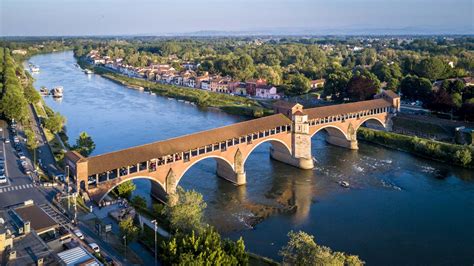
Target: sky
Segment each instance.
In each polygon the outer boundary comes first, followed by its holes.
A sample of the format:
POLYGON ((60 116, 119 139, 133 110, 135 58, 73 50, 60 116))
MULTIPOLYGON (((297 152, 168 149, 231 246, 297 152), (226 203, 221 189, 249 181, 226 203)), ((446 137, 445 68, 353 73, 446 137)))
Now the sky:
POLYGON ((183 34, 203 31, 293 33, 301 32, 317 34, 404 33, 437 33, 474 34, 474 0, 128 0, 0 0, 0 36, 39 36, 116 35, 152 35, 183 34))

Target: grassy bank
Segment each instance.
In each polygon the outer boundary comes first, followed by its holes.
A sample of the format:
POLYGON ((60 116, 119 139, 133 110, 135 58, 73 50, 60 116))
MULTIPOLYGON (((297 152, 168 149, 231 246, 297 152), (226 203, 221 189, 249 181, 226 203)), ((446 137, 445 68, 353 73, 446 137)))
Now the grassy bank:
POLYGON ((89 65, 83 60, 79 58, 78 62, 81 67, 91 69, 97 74, 133 89, 137 89, 140 87, 145 88, 161 96, 187 101, 194 103, 198 106, 203 108, 210 107, 217 108, 227 113, 252 117, 261 117, 272 113, 272 110, 266 109, 257 101, 253 99, 225 94, 218 93, 192 88, 188 88, 166 84, 162 84, 142 79, 128 77, 112 71, 104 67, 93 67, 89 65))
POLYGON ((381 145, 386 147, 411 153, 421 157, 460 166, 468 168, 474 168, 474 147, 463 145, 452 144, 415 137, 398 134, 389 132, 381 131, 365 128, 360 128, 357 133, 359 139, 381 145))

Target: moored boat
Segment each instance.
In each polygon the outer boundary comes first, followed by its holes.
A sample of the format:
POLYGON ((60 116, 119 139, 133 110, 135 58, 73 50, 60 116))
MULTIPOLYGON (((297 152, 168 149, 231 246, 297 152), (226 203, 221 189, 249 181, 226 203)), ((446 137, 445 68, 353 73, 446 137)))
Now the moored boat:
POLYGON ((63 97, 63 87, 61 86, 57 86, 55 87, 51 90, 51 94, 54 96, 52 97, 59 98, 63 97))

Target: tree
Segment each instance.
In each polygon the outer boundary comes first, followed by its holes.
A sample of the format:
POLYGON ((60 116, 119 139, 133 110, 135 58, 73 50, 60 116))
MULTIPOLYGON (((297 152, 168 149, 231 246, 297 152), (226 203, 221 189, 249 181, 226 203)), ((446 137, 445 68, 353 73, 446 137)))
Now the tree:
POLYGON ((94 142, 90 136, 85 132, 81 132, 77 140, 76 141, 76 145, 72 148, 75 150, 85 157, 87 157, 92 153, 96 146, 94 142))
POLYGON ((173 204, 166 205, 163 211, 170 223, 170 226, 173 230, 188 233, 192 231, 200 232, 203 224, 203 212, 206 207, 206 204, 203 200, 203 196, 199 193, 193 190, 186 191, 182 188, 178 187, 175 193, 170 194, 168 197, 168 202, 173 204))
POLYGON ((380 82, 375 75, 367 71, 360 71, 362 72, 357 71, 348 82, 346 91, 345 96, 346 97, 353 101, 358 101, 372 99, 375 94, 379 92, 380 86, 380 82))
POLYGON ((163 243, 160 255, 162 262, 166 265, 248 265, 248 256, 245 250, 244 242, 241 237, 237 242, 229 240, 222 240, 221 237, 214 228, 207 226, 199 235, 193 231, 188 234, 178 233, 174 234, 170 241, 163 243))
POLYGON ((436 57, 431 57, 421 60, 415 67, 415 72, 418 76, 427 78, 431 80, 434 80, 443 78, 446 76, 448 67, 447 66, 442 60, 436 57))
POLYGON ((461 164, 461 165, 466 166, 470 163, 472 159, 471 152, 467 148, 465 149, 457 150, 455 153, 454 158, 455 156, 455 161, 461 164))
POLYGON ((147 203, 145 198, 141 196, 137 195, 135 196, 134 196, 131 202, 131 203, 135 208, 140 209, 146 209, 147 207, 147 203))
POLYGON ((331 71, 331 73, 326 77, 326 81, 324 87, 324 94, 328 96, 332 96, 332 98, 337 99, 342 99, 348 83, 352 76, 352 73, 343 69, 335 69, 331 71))
POLYGON ((402 81, 400 87, 402 94, 405 99, 408 99, 413 101, 420 100, 424 102, 428 102, 431 95, 432 86, 430 81, 425 78, 420 78, 416 76, 408 75, 402 81))
POLYGON ((131 242, 137 239, 138 236, 140 232, 140 228, 134 225, 134 223, 132 217, 129 217, 119 222, 119 226, 120 236, 122 237, 126 236, 127 241, 131 242))
POLYGON ((267 80, 268 83, 274 85, 280 85, 282 80, 281 71, 278 67, 273 67, 262 64, 258 64, 256 68, 256 74, 257 78, 261 78, 267 80))
POLYGON ((292 75, 290 78, 290 92, 293 94, 299 95, 307 93, 310 89, 311 85, 311 81, 302 74, 295 74, 297 75, 292 75))
POLYGON ((60 132, 61 131, 62 131, 65 121, 65 118, 57 112, 50 116, 44 120, 44 126, 53 133, 55 134, 60 132))
POLYGON ((279 253, 283 258, 283 264, 286 265, 357 265, 363 265, 364 262, 354 255, 350 255, 340 252, 334 252, 329 248, 324 246, 320 246, 314 241, 314 237, 304 232, 300 231, 296 233, 291 230, 288 234, 289 240, 286 246, 281 249, 279 253))
POLYGON ((36 149, 38 145, 36 139, 36 137, 33 131, 29 129, 25 129, 25 131, 24 131, 26 136, 27 144, 28 149, 32 150, 36 149))
POLYGON ((132 193, 136 188, 136 186, 131 180, 127 180, 129 181, 126 181, 117 186, 117 193, 119 197, 125 198, 129 199, 132 193))
POLYGON ((24 95, 27 102, 31 104, 34 104, 40 101, 41 97, 39 93, 34 88, 30 83, 29 85, 24 88, 24 95))
POLYGON ((445 90, 441 88, 433 94, 430 101, 426 104, 426 107, 431 110, 443 112, 451 112, 455 106, 452 97, 448 94, 446 90, 445 90))

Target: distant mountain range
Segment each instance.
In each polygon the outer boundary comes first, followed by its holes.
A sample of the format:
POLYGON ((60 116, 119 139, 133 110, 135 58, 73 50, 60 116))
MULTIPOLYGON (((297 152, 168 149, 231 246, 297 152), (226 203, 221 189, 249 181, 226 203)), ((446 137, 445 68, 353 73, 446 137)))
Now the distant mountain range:
POLYGON ((268 29, 239 31, 204 30, 200 31, 177 33, 155 34, 150 34, 148 35, 169 36, 250 36, 273 35, 297 36, 306 35, 474 35, 474 28, 446 28, 440 27, 436 28, 430 27, 415 27, 393 28, 355 28, 314 29, 302 28, 290 28, 268 29))

